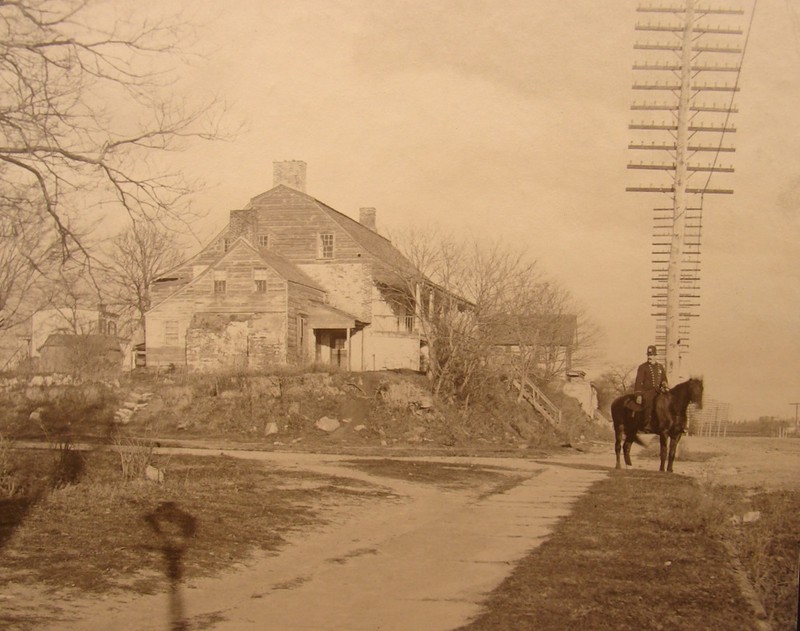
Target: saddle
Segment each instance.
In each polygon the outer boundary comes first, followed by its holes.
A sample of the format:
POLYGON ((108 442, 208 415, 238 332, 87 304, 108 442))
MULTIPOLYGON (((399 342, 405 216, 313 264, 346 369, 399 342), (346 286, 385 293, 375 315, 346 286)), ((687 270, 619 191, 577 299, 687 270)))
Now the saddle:
POLYGON ((641 412, 644 408, 644 404, 637 404, 635 398, 631 398, 631 399, 627 401, 624 405, 624 407, 634 412, 641 412))

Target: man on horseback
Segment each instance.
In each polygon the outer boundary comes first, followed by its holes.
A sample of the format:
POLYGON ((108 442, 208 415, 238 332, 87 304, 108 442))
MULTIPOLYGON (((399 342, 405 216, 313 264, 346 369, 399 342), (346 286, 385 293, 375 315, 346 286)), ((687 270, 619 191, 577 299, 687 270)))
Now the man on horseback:
POLYGON ((647 361, 638 367, 634 388, 634 392, 636 404, 643 407, 644 417, 644 423, 641 431, 652 432, 652 418, 655 398, 661 392, 669 390, 665 368, 656 361, 657 347, 650 344, 647 348, 647 361))

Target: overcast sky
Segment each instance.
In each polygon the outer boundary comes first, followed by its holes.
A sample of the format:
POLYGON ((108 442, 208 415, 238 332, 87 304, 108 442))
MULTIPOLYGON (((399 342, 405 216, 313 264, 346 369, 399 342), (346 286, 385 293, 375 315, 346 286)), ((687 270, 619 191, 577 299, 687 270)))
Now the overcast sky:
MULTIPOLYGON (((207 144, 182 155, 182 165, 209 185, 194 198, 197 208, 210 213, 202 228, 208 236, 227 222, 227 212, 272 187, 272 161, 296 159, 308 162, 308 193, 355 219, 361 206, 377 207, 379 230, 385 232, 434 223, 467 235, 481 235, 526 248, 547 272, 565 285, 604 331, 606 364, 639 364, 654 336, 650 287, 651 197, 624 192, 631 179, 627 170, 634 34, 637 0, 435 0, 431 1, 345 0, 236 0, 221 7, 217 0, 195 0, 192 11, 204 55, 184 77, 180 90, 224 95, 230 120, 244 125, 233 142, 207 144)), ((758 4, 741 77, 733 176, 726 176, 736 194, 706 200, 704 220, 700 318, 692 324, 692 351, 684 361, 684 373, 704 375, 707 398, 730 402, 733 419, 765 414, 794 418, 793 401, 800 401, 800 160, 800 0, 762 0, 758 4)), ((744 0, 741 26, 746 29, 754 0, 744 0)))

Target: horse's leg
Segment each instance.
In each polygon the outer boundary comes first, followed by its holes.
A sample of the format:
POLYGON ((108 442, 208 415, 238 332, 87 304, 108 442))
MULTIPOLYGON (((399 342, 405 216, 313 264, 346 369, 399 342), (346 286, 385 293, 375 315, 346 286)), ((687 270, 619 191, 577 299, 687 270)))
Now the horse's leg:
POLYGON ((632 464, 630 454, 632 444, 633 440, 626 435, 624 443, 623 449, 625 464, 630 467, 632 464))
POLYGON ((659 434, 660 442, 660 467, 659 471, 664 472, 667 458, 667 445, 668 437, 667 433, 664 431, 659 434))
POLYGON ((621 448, 624 437, 624 428, 621 423, 615 427, 615 447, 616 465, 616 469, 621 469, 621 448))
POLYGON ((682 432, 674 436, 671 436, 670 440, 669 449, 668 464, 667 471, 671 473, 673 470, 673 464, 676 453, 677 446, 680 441, 682 436, 682 432))

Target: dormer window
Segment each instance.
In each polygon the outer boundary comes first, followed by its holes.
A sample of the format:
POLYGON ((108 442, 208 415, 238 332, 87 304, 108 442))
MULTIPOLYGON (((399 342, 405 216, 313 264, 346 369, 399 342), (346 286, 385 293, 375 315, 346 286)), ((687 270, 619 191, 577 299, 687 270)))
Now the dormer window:
POLYGON ((269 235, 265 234, 262 234, 258 235, 258 245, 261 247, 268 248, 269 246, 269 235))
POLYGON ((222 246, 223 252, 227 252, 229 250, 231 241, 229 238, 225 237, 222 241, 222 246))
POLYGON ((334 258, 334 234, 330 233, 320 233, 318 243, 318 258, 329 259, 334 258))

